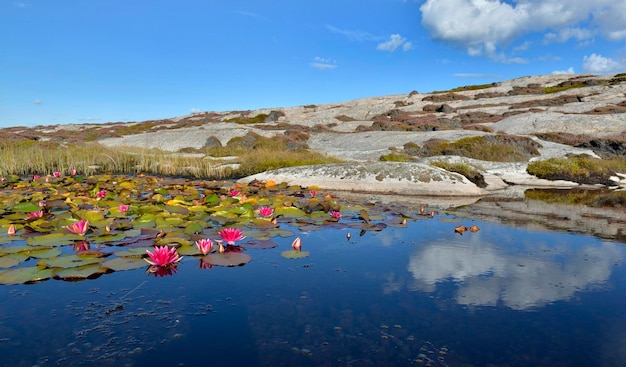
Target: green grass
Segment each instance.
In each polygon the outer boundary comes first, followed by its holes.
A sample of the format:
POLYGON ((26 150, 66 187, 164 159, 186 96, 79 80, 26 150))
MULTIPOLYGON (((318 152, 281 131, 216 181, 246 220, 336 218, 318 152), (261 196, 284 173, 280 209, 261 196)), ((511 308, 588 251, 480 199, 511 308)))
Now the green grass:
POLYGON ((410 158, 412 157, 405 155, 407 154, 392 153, 388 153, 390 154, 383 155, 379 157, 379 161, 392 162, 407 162, 412 159, 410 158))
POLYGON ((266 118, 270 115, 267 114, 259 114, 253 117, 238 117, 227 119, 226 118, 225 122, 234 122, 238 124, 251 124, 264 123, 266 118))
POLYGON ((587 155, 576 155, 565 158, 553 158, 546 160, 530 162, 527 168, 527 172, 540 178, 552 180, 567 180, 577 182, 583 184, 606 184, 611 183, 609 177, 614 176, 616 172, 622 173, 626 173, 626 157, 618 157, 610 159, 600 159, 591 157, 587 155))
POLYGON ((505 135, 495 135, 491 136, 482 136, 462 138, 454 142, 439 140, 434 140, 426 142, 421 150, 423 156, 454 155, 467 157, 485 161, 510 162, 527 161, 530 157, 539 155, 536 143, 528 138, 505 135))
POLYGON ((548 87, 544 87, 544 93, 547 94, 555 93, 571 89, 587 87, 588 85, 584 83, 577 83, 573 84, 561 84, 554 86, 548 87))
POLYGON ((136 174, 140 173, 170 176, 181 176, 208 179, 225 179, 245 176, 277 168, 326 163, 336 163, 340 160, 303 148, 297 149, 288 149, 288 139, 261 139, 252 147, 234 145, 225 147, 201 150, 197 152, 214 157, 235 155, 236 159, 226 163, 239 163, 239 168, 224 168, 222 163, 205 156, 193 156, 150 149, 128 148, 107 148, 96 143, 70 144, 64 145, 56 143, 27 140, 0 140, 0 177, 15 175, 19 176, 46 175, 56 171, 67 173, 74 167, 80 174, 110 173, 115 174, 136 174))

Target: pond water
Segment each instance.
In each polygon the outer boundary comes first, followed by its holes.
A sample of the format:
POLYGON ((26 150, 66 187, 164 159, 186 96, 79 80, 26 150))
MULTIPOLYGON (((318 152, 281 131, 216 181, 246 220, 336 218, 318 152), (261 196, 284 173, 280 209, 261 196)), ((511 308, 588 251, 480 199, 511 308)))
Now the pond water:
POLYGON ((96 279, 74 282, 51 280, 28 285, 0 285, 0 344, 1 366, 326 366, 609 366, 626 365, 626 277, 624 244, 568 232, 526 230, 489 222, 471 221, 444 214, 408 222, 406 228, 390 226, 381 231, 360 232, 350 228, 331 228, 309 232, 284 225, 302 239, 303 250, 311 254, 303 259, 286 259, 280 253, 291 248, 292 238, 276 238, 277 248, 244 250, 253 257, 245 266, 201 268, 197 257, 185 256, 172 276, 157 277, 140 269, 108 273, 96 279), (479 232, 454 233, 455 225, 478 225, 479 232))

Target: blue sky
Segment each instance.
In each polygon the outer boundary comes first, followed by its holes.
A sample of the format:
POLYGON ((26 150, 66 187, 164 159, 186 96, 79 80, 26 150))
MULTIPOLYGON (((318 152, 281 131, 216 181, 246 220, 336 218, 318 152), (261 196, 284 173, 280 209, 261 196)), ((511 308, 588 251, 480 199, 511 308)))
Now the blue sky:
POLYGON ((382 95, 441 90, 463 85, 489 83, 529 75, 549 74, 554 72, 606 74, 626 71, 626 0, 318 0, 314 1, 228 0, 148 0, 0 0, 0 127, 77 123, 98 123, 169 118, 194 112, 238 110, 328 103, 382 95))

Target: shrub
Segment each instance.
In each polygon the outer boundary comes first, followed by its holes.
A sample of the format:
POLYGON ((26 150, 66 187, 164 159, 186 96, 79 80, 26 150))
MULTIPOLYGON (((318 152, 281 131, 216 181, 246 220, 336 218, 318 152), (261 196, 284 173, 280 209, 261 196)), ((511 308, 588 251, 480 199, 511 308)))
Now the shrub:
POLYGON ((540 178, 551 180, 565 180, 577 182, 583 184, 611 184, 610 176, 614 176, 616 172, 626 172, 626 157, 618 157, 611 159, 600 159, 585 155, 574 155, 564 158, 552 158, 545 160, 530 162, 527 168, 527 172, 540 178))
POLYGON ((379 161, 394 162, 408 162, 412 158, 404 154, 394 153, 390 153, 385 155, 380 156, 379 161))
POLYGON ((463 138, 453 142, 441 140, 430 140, 425 142, 420 152, 420 156, 456 155, 463 156, 480 160, 491 161, 506 162, 527 161, 530 157, 539 155, 537 148, 541 146, 529 138, 509 135, 488 135, 463 138))
POLYGON ((439 160, 429 163, 433 166, 441 168, 451 172, 455 172, 460 174, 464 176, 479 187, 483 188, 487 187, 487 183, 485 182, 484 177, 478 170, 468 164, 462 163, 453 163, 439 160))

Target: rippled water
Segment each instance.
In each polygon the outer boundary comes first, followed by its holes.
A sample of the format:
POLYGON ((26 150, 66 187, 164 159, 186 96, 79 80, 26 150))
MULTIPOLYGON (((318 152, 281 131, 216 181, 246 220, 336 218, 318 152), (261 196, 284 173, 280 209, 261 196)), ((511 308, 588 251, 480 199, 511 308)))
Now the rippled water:
POLYGON ((51 280, 31 285, 0 286, 0 364, 4 366, 233 366, 548 366, 626 366, 626 273, 624 269, 625 245, 588 236, 559 232, 537 232, 491 223, 439 217, 409 223, 407 228, 389 227, 380 232, 354 233, 348 241, 348 229, 332 229, 298 234, 310 256, 303 259, 285 259, 279 254, 290 247, 292 238, 278 238, 278 248, 247 251, 254 259, 243 267, 198 269, 198 259, 185 257, 173 277, 156 278, 140 270, 119 272, 76 283, 51 280), (481 231, 458 235, 454 226, 477 224, 481 231))

